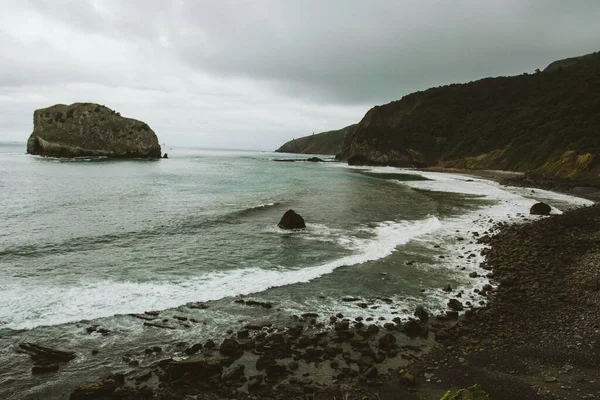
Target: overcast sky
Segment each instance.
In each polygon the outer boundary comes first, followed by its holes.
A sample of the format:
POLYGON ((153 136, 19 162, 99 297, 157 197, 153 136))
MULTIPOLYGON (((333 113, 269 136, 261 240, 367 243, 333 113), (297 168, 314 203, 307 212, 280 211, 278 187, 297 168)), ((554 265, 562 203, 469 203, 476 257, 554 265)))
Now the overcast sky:
POLYGON ((600 0, 488 0, 385 1, 363 0, 213 0, 1 0, 0 7, 0 140, 25 141, 31 132, 33 110, 58 103, 93 102, 104 104, 126 116, 146 121, 166 144, 224 148, 274 149, 287 140, 321 131, 337 129, 359 121, 371 106, 395 100, 410 92, 453 82, 465 82, 488 76, 512 75, 544 68, 550 61, 600 50, 600 0))

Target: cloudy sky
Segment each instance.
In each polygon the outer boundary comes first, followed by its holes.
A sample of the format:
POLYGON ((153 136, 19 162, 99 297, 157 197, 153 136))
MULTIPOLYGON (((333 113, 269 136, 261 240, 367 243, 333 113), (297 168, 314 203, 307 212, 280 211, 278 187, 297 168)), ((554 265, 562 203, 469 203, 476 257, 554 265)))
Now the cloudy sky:
POLYGON ((600 2, 596 0, 471 0, 386 0, 213 0, 2 0, 0 18, 0 140, 25 141, 32 129, 32 110, 58 103, 93 102, 107 105, 127 116, 146 121, 166 144, 224 148, 273 149, 291 138, 357 123, 371 106, 386 103, 414 91, 453 82, 465 82, 488 76, 511 75, 542 69, 553 60, 600 50, 600 2))

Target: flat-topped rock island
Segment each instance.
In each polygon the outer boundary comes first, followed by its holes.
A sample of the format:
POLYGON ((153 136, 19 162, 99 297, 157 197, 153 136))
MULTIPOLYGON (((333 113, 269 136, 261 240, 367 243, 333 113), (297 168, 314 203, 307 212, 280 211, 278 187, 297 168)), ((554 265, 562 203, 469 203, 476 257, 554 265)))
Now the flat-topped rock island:
POLYGON ((161 148, 156 134, 146 123, 130 118, 123 117, 117 112, 105 106, 93 103, 75 103, 70 105, 57 104, 47 108, 39 109, 34 112, 34 129, 27 142, 27 153, 35 155, 70 158, 92 156, 122 158, 161 158, 161 148))

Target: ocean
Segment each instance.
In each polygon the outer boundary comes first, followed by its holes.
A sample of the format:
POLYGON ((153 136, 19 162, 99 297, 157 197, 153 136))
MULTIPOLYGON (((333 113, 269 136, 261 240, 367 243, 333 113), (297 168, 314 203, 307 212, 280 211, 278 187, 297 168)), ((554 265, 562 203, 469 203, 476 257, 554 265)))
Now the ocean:
MULTIPOLYGON (((443 312, 448 295, 441 289, 449 284, 456 291, 463 291, 463 300, 479 306, 481 298, 472 291, 489 282, 476 238, 492 232, 498 222, 520 223, 537 218, 528 214, 529 207, 539 200, 550 203, 555 214, 590 201, 536 189, 504 187, 489 181, 461 175, 425 172, 387 167, 352 167, 336 162, 275 162, 282 158, 307 159, 308 155, 287 155, 268 152, 169 148, 169 160, 55 159, 25 155, 25 144, 0 143, 0 399, 66 399, 73 388, 108 371, 128 369, 122 357, 125 353, 140 354, 150 346, 162 346, 161 358, 181 354, 181 342, 194 343, 224 337, 227 330, 262 321, 282 325, 299 315, 312 311, 325 319, 340 312, 349 317, 363 316, 384 322, 395 317, 408 318, 419 304, 434 312, 443 312), (16 351, 23 340, 76 351, 79 356, 52 374, 32 375, 30 357, 16 351), (293 209, 306 219, 307 229, 287 232, 276 225, 286 210, 293 209), (159 310, 169 329, 144 326, 144 321, 129 315, 159 310), (243 298, 272 303, 273 308, 251 307, 234 301, 243 298), (92 325, 108 330, 104 333, 86 331, 92 325), (208 308, 193 308, 196 302, 204 302, 208 308)), ((143 357, 142 364, 157 360, 143 357)))

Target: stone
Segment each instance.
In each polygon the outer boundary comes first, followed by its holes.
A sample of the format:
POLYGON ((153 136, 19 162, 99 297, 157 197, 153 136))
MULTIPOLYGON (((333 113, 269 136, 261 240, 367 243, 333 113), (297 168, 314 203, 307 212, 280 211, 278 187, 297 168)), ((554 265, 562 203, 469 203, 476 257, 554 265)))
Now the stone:
POLYGON ((429 315, 428 313, 423 306, 419 305, 420 306, 417 306, 415 311, 414 314, 420 321, 425 323, 426 322, 428 321, 429 315))
POLYGON ((36 110, 33 116, 33 132, 30 136, 27 143, 27 150, 28 154, 56 157, 68 157, 97 156, 121 158, 150 158, 157 159, 161 157, 161 150, 157 136, 146 123, 133 119, 123 117, 118 113, 107 107, 92 103, 75 103, 70 105, 58 104, 47 108, 36 110))
POLYGON ((192 358, 179 361, 171 361, 167 366, 166 373, 170 381, 181 379, 185 374, 189 374, 191 376, 202 378, 207 378, 212 376, 221 375, 222 368, 231 364, 231 359, 224 357, 214 357, 212 358, 192 358))
POLYGON ((311 162, 323 162, 323 159, 316 157, 311 157, 306 160, 306 161, 311 162))
POLYGON ((530 209, 530 214, 535 215, 549 215, 551 211, 551 207, 547 204, 542 202, 541 202, 534 204, 530 209))
POLYGON ((375 378, 378 374, 378 369, 375 367, 371 367, 367 369, 364 374, 366 377, 370 379, 375 378))
POLYGON ((228 338, 224 340, 219 348, 219 352, 225 356, 236 357, 240 356, 243 352, 243 346, 238 342, 234 339, 228 338))
POLYGON ((282 229, 302 229, 306 227, 303 217, 298 214, 293 210, 290 209, 284 214, 279 223, 278 227, 282 229))
POLYGON ((69 361, 76 358, 76 353, 71 351, 67 351, 55 349, 34 343, 30 342, 23 342, 19 344, 19 351, 30 355, 33 359, 38 360, 42 360, 54 362, 61 361, 69 361))
POLYGON ((458 300, 456 299, 450 299, 448 303, 447 302, 448 307, 456 311, 462 311, 464 308, 463 304, 458 300))
POLYGON ((286 366, 273 363, 268 365, 265 368, 265 374, 270 377, 281 377, 286 375, 287 373, 286 366))
POLYGON ((33 366, 31 370, 32 374, 39 374, 55 372, 59 370, 59 365, 57 364, 37 364, 33 366))
POLYGON ((258 379, 254 378, 248 381, 248 389, 251 393, 260 389, 261 384, 258 379))
POLYGON ((341 320, 343 321, 336 322, 334 326, 335 326, 335 330, 338 331, 348 330, 349 328, 349 321, 347 320, 341 320))
POLYGON ((202 344, 201 343, 197 343, 187 348, 184 351, 185 354, 190 355, 197 353, 197 352, 203 348, 202 344))
POLYGON ((226 381, 231 381, 240 380, 245 377, 244 376, 245 367, 242 363, 242 365, 238 365, 229 369, 223 373, 222 378, 222 379, 226 381))
POLYGON ((387 333, 379 339, 379 347, 386 350, 392 348, 396 342, 396 340, 395 336, 390 333, 387 333))
POLYGON ((421 331, 421 327, 419 323, 415 320, 411 319, 404 324, 404 332, 410 337, 416 337, 420 335, 421 331))
POLYGON ((252 306, 259 306, 264 308, 271 309, 273 306, 273 304, 269 302, 264 302, 253 300, 247 300, 246 302, 245 300, 245 305, 252 306))

